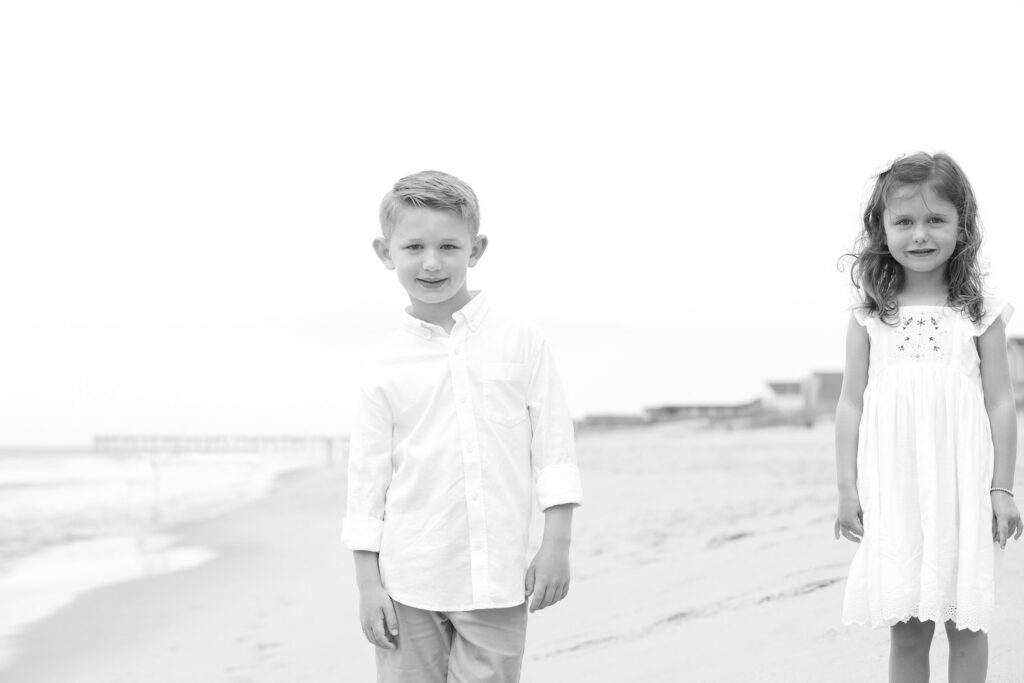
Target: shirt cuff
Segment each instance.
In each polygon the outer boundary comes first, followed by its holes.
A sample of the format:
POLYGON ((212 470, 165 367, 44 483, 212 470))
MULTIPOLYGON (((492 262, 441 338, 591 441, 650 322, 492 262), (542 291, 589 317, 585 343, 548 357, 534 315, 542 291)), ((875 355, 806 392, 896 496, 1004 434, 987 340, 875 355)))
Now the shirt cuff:
POLYGON ((346 516, 342 522, 341 542, 350 550, 357 550, 379 552, 383 525, 383 521, 377 518, 354 516, 346 516))
POLYGON ((536 495, 539 507, 543 510, 556 505, 565 504, 581 505, 583 501, 582 489, 578 467, 573 464, 560 464, 550 466, 538 471, 536 482, 536 495))

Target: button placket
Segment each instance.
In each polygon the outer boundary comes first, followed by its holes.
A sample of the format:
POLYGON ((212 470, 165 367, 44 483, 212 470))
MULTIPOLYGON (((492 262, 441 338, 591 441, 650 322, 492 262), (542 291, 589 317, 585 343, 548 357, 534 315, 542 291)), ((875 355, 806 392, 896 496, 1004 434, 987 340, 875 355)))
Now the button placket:
POLYGON ((452 350, 449 358, 453 388, 457 402, 456 412, 461 436, 460 450, 462 457, 468 521, 473 600, 478 603, 489 600, 489 581, 486 516, 481 494, 483 489, 482 470, 475 448, 477 435, 475 417, 469 399, 471 387, 466 359, 465 346, 467 333, 465 325, 457 324, 452 336, 452 350))

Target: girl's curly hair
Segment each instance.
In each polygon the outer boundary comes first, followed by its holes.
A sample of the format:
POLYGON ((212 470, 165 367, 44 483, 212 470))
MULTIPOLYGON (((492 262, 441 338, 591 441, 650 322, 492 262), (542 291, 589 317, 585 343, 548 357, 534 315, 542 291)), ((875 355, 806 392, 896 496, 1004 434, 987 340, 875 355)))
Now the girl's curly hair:
POLYGON ((943 153, 932 155, 919 152, 898 159, 887 169, 879 173, 863 214, 863 229, 852 252, 846 254, 854 261, 849 275, 861 298, 859 308, 870 314, 877 313, 884 322, 894 324, 898 317, 897 296, 904 284, 905 278, 902 268, 889 251, 886 243, 883 215, 892 192, 901 187, 930 188, 955 206, 958 213, 958 232, 956 246, 945 268, 949 289, 947 302, 950 306, 965 313, 976 323, 984 314, 983 276, 978 258, 982 237, 974 191, 962 170, 951 157, 943 153))

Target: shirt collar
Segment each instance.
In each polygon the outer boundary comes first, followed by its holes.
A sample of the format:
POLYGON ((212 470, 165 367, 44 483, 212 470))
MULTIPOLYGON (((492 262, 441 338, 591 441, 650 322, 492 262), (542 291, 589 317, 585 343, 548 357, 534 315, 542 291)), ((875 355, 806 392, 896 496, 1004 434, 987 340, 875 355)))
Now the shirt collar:
MULTIPOLYGON (((460 319, 474 332, 478 330, 490 307, 485 295, 481 290, 471 292, 472 297, 470 301, 460 309, 453 313, 453 317, 457 324, 460 319)), ((413 316, 405 309, 403 313, 402 323, 404 328, 415 335, 428 339, 434 334, 442 331, 439 326, 422 320, 413 316)))

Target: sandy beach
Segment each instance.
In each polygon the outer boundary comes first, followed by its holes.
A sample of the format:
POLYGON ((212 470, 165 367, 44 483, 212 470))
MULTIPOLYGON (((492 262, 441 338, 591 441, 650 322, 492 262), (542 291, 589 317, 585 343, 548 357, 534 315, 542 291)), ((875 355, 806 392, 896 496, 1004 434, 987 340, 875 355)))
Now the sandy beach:
MULTIPOLYGON (((834 496, 831 427, 693 431, 677 425, 585 432, 577 440, 587 502, 575 518, 572 589, 565 602, 531 616, 523 681, 530 683, 585 680, 591 683, 630 681, 868 681, 885 679, 888 631, 839 624, 843 584, 854 545, 832 539, 834 496)), ((219 517, 171 529, 181 545, 210 548, 216 557, 200 567, 94 590, 27 631, 16 642, 18 654, 0 680, 21 683, 315 683, 374 681, 372 648, 359 632, 351 557, 338 543, 345 491, 344 465, 291 474, 267 497, 219 517)), ((1005 554, 997 610, 990 639, 989 682, 1024 682, 1024 542, 1011 543, 1005 554)), ((934 681, 945 681, 946 637, 937 633, 932 655, 934 681)))

